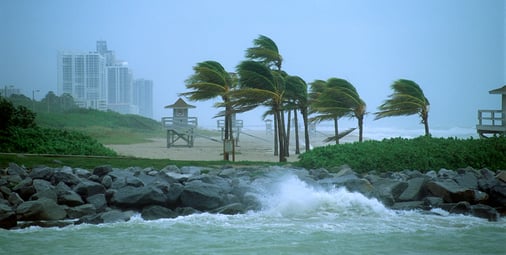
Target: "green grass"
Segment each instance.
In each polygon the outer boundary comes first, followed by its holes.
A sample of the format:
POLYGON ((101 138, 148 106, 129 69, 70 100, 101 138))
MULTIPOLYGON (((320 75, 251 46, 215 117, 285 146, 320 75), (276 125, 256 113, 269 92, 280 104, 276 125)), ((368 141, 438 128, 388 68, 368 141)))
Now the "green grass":
POLYGON ((164 137, 165 133, 161 126, 160 122, 151 119, 136 115, 127 114, 127 115, 109 111, 108 112, 86 109, 77 109, 63 113, 53 113, 41 112, 37 113, 36 122, 38 126, 48 128, 62 129, 78 131, 97 139, 101 144, 130 144, 148 142, 150 138, 160 137, 164 137))
POLYGON ((278 163, 266 162, 240 161, 236 162, 218 161, 187 161, 163 159, 149 159, 130 157, 123 157, 117 156, 111 157, 89 156, 73 156, 51 155, 10 154, 0 154, 0 168, 6 168, 10 162, 30 168, 42 165, 50 167, 58 167, 67 166, 76 168, 91 169, 101 165, 110 165, 116 168, 139 167, 144 168, 151 167, 157 169, 161 169, 168 165, 175 165, 179 167, 186 166, 219 167, 226 165, 241 166, 260 166, 283 165, 278 163))

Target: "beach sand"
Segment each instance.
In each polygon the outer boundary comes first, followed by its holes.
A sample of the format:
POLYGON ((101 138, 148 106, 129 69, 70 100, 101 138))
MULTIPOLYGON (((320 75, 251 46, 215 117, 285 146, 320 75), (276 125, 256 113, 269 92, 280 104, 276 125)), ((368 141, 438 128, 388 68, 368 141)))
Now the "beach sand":
MULTIPOLYGON (((223 160, 223 146, 220 133, 216 132, 207 132, 212 135, 195 136, 193 147, 186 147, 184 141, 179 141, 175 144, 180 146, 167 148, 167 142, 166 137, 152 138, 151 142, 125 145, 105 145, 115 151, 120 155, 154 159, 189 160, 223 160)), ((275 162, 279 161, 279 157, 274 155, 273 135, 269 134, 265 131, 251 130, 242 130, 239 136, 239 141, 236 150, 235 161, 256 161, 275 162)), ((311 133, 311 147, 324 146, 331 143, 323 143, 325 137, 331 134, 320 132, 311 133)), ((290 162, 297 161, 299 156, 295 154, 295 142, 293 138, 293 132, 290 147, 290 156, 286 159, 290 162)), ((357 140, 356 136, 351 134, 341 140, 343 142, 352 142, 357 140)), ((301 131, 300 138, 300 153, 305 151, 303 134, 301 131)))

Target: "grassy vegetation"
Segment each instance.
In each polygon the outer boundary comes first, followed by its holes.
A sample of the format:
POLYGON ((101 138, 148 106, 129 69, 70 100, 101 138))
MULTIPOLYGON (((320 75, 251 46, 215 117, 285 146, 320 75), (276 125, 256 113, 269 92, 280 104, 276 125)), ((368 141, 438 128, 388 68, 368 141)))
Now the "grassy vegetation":
POLYGON ((299 165, 306 168, 325 168, 330 169, 347 163, 353 169, 360 172, 375 170, 379 172, 392 171, 399 171, 407 169, 424 171, 435 170, 442 168, 453 169, 462 168, 470 166, 474 168, 506 169, 506 137, 483 139, 466 139, 421 137, 413 139, 393 138, 380 141, 368 141, 361 143, 353 143, 329 146, 317 148, 300 156, 299 165))
POLYGON ((149 138, 158 137, 164 137, 164 132, 161 127, 160 123, 154 120, 137 115, 125 115, 110 111, 105 112, 101 111, 86 109, 81 109, 77 108, 66 112, 54 113, 41 112, 37 113, 36 122, 38 126, 49 128, 72 130, 81 132, 94 138, 103 144, 129 144, 145 142, 149 141, 149 138))
POLYGON ((219 167, 226 165, 245 166, 264 166, 279 165, 279 163, 243 161, 238 162, 214 161, 186 161, 163 159, 149 159, 129 157, 121 157, 115 156, 111 157, 101 156, 91 156, 87 157, 83 156, 42 155, 16 154, 0 154, 0 168, 4 168, 8 166, 9 163, 15 163, 19 165, 23 165, 28 168, 31 168, 42 165, 52 167, 70 166, 71 167, 87 169, 92 169, 97 166, 104 165, 110 165, 116 168, 125 168, 134 166, 143 168, 152 167, 156 169, 161 169, 168 165, 175 165, 179 167, 186 166, 219 167))

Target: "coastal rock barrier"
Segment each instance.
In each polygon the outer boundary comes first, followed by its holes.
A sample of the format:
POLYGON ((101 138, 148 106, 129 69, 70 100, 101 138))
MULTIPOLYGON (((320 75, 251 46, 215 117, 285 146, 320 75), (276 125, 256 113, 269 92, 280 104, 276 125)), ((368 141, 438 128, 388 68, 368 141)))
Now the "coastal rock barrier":
POLYGON ((420 210, 432 213, 431 209, 440 208, 452 213, 470 215, 496 221, 506 213, 506 171, 493 172, 487 169, 478 169, 466 168, 454 170, 442 169, 425 173, 408 170, 399 172, 358 174, 345 164, 332 173, 323 168, 308 170, 294 167, 236 166, 208 167, 179 167, 171 165, 161 169, 131 167, 124 169, 117 169, 110 166, 99 166, 90 171, 85 169, 66 167, 55 168, 40 166, 30 169, 11 163, 6 169, 0 169, 0 227, 7 229, 21 228, 29 226, 61 226, 84 223, 95 224, 126 221, 139 212, 145 220, 170 218, 202 212, 229 214, 244 213, 251 210, 261 210, 262 206, 258 199, 258 183, 269 179, 273 172, 290 172, 306 183, 320 187, 335 188, 344 187, 351 192, 358 192, 369 198, 375 198, 383 203, 386 207, 396 210, 420 210))

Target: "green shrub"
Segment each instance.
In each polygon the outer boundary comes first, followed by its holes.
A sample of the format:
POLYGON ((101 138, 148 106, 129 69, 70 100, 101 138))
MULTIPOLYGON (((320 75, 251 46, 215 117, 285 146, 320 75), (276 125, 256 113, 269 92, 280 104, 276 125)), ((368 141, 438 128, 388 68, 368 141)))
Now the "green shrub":
POLYGON ((474 168, 506 169, 506 137, 483 139, 466 139, 444 138, 419 137, 414 139, 395 138, 378 141, 366 141, 362 143, 350 143, 316 148, 300 155, 299 165, 306 168, 324 168, 331 169, 336 166, 346 164, 356 171, 363 172, 374 170, 379 172, 392 171, 399 171, 407 169, 424 171, 437 170, 441 168, 454 169, 470 166, 474 168))
POLYGON ((35 127, 37 128, 12 128, 8 136, 3 136, 0 142, 0 151, 3 152, 28 153, 43 154, 81 155, 90 155, 113 156, 117 154, 112 150, 105 147, 96 140, 81 133, 73 131, 52 129, 35 127))

